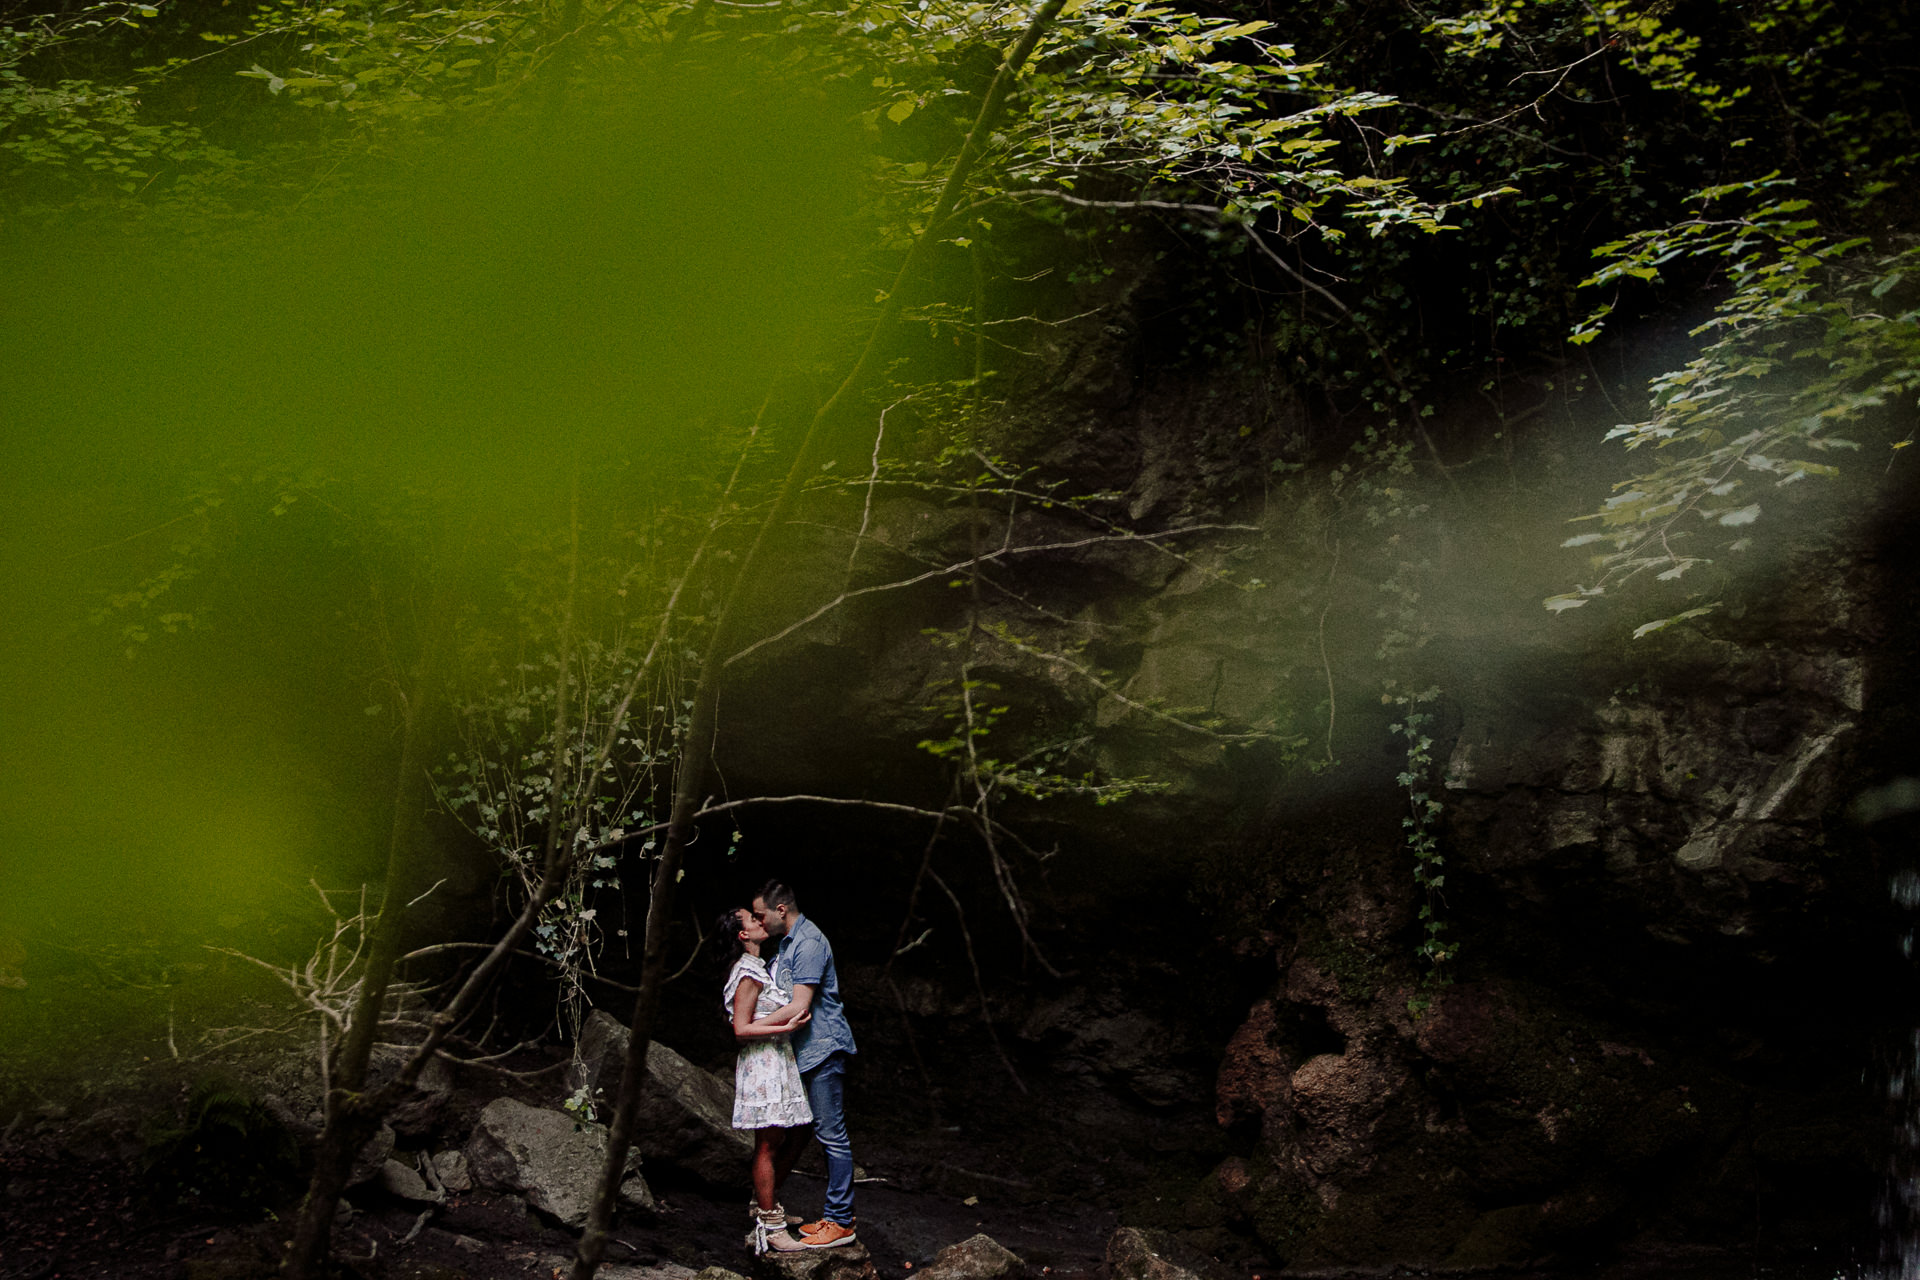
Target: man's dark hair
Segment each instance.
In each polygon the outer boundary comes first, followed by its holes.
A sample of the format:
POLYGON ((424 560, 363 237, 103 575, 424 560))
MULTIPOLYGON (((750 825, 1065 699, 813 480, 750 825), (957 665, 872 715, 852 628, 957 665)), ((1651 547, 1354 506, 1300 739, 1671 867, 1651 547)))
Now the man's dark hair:
POLYGON ((776 878, 765 883, 756 895, 770 908, 783 905, 793 912, 798 913, 797 899, 792 889, 783 882, 776 878))

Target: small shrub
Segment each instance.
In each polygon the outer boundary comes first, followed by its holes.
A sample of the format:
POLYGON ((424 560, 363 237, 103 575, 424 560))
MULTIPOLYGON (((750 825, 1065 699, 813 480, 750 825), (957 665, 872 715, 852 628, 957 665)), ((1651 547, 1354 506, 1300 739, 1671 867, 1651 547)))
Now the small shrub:
POLYGON ((301 1174, 300 1150, 293 1136, 258 1100, 230 1083, 208 1079, 193 1087, 181 1125, 150 1129, 141 1164, 152 1192, 163 1202, 193 1199, 236 1207, 259 1207, 279 1197, 301 1174))

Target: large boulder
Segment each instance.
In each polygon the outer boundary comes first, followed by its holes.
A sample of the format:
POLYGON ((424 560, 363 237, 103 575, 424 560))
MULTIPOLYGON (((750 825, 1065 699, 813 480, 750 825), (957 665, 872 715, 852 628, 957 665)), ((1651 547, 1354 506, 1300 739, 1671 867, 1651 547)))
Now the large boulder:
POLYGON ((931 1264, 918 1273, 918 1280, 1011 1280, 1027 1271, 1025 1264, 1020 1258, 985 1234, 977 1234, 965 1240, 942 1249, 931 1264))
MULTIPOLYGON (((428 1061, 413 1085, 388 1114, 385 1120, 399 1136, 415 1138, 430 1134, 441 1121, 454 1088, 453 1074, 448 1062, 436 1056, 428 1061)), ((382 1044, 374 1047, 368 1066, 368 1087, 376 1087, 393 1079, 414 1051, 409 1046, 382 1044)))
MULTIPOLYGON (((574 1228, 585 1224, 606 1155, 608 1136, 605 1127, 580 1121, 564 1112, 535 1108, 510 1098, 496 1099, 483 1110, 463 1153, 472 1177, 481 1186, 520 1193, 531 1206, 574 1228)), ((649 1209, 654 1203, 637 1169, 637 1160, 630 1160, 629 1175, 621 1189, 622 1199, 649 1209)))
POLYGON ((390 1194, 398 1198, 420 1203, 441 1203, 446 1199, 445 1192, 431 1188, 418 1170, 399 1160, 390 1158, 384 1163, 380 1177, 381 1185, 390 1194))
POLYGON ((357 1155, 350 1169, 347 1182, 347 1186, 358 1186, 372 1181, 380 1177, 396 1142, 395 1130, 383 1123, 357 1155))
POLYGON ((770 1252, 754 1259, 756 1280, 878 1280, 878 1274, 866 1248, 856 1241, 852 1244, 793 1252, 770 1252))
MULTIPOLYGON (((730 1187, 739 1183, 753 1148, 750 1134, 732 1127, 733 1092, 731 1084, 701 1069, 665 1045, 653 1041, 649 1048, 646 1065, 648 1080, 641 1098, 636 1130, 637 1145, 647 1159, 685 1170, 711 1184, 730 1187)), ((627 1028, 602 1010, 594 1010, 582 1028, 570 1084, 574 1089, 583 1088, 597 1115, 611 1114, 631 1039, 627 1028)))
MULTIPOLYGON (((699 1280, 703 1277, 713 1280, 711 1272, 738 1280, 744 1279, 720 1268, 712 1267, 696 1272, 693 1268, 672 1262, 660 1262, 646 1266, 604 1262, 596 1269, 597 1280, 699 1280)), ((540 1261, 538 1274, 570 1274, 574 1264, 574 1255, 552 1254, 540 1261)))
POLYGON ((1122 1227, 1110 1238, 1106 1252, 1107 1269, 1112 1280, 1218 1280, 1222 1273, 1218 1264, 1165 1232, 1122 1227))
POLYGON ((1136 1099, 1154 1107, 1173 1107, 1204 1092, 1202 1079, 1182 1063, 1187 1054, 1178 1031, 1148 1011, 1128 1004, 1124 993, 1104 989, 1076 991, 1037 1006, 1018 1030, 1023 1040, 1050 1050, 1055 1070, 1096 1077, 1122 1089, 1136 1099))
POLYGON ((471 1189, 473 1183, 464 1152, 457 1151, 443 1151, 433 1156, 432 1163, 436 1179, 450 1192, 461 1192, 471 1189))
POLYGON ((1737 1247, 1763 1218, 1769 1240, 1837 1238, 1883 1176, 1879 1115, 1842 1062, 1870 1062, 1878 1024, 1906 1017, 1888 1005, 1886 838, 1847 818, 1851 801, 1890 749, 1885 728, 1912 704, 1905 666, 1878 657, 1886 584, 1817 558, 1764 617, 1731 610, 1622 654, 1586 631, 1441 603, 1426 668, 1444 695, 1425 706, 1423 761, 1408 762, 1401 709, 1342 706, 1344 776, 1288 781, 1221 898, 1245 954, 1270 958, 1275 976, 1224 1049, 1216 1080, 1216 1118, 1246 1141, 1246 1160, 1211 1188, 1219 1213, 1292 1268, 1519 1266, 1592 1251, 1638 1232, 1737 1247), (1422 890, 1407 832, 1409 785, 1432 801, 1424 816, 1445 862, 1444 887, 1422 890), (1417 957, 1429 915, 1461 959, 1434 973, 1417 957))

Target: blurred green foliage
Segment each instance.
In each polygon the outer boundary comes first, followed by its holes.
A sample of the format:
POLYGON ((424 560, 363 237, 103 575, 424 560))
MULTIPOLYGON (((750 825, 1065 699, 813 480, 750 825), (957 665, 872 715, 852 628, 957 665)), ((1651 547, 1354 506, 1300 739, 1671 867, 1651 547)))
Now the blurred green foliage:
MULTIPOLYGON (((557 651, 556 530, 577 483, 595 560, 589 653, 603 698, 702 538, 715 535, 708 575, 724 573, 798 423, 839 377, 927 213, 999 55, 1028 14, 971 0, 806 6, 669 1, 461 6, 277 0, 258 5, 70 5, 0 23, 0 257, 9 465, 1 478, 6 750, 0 932, 88 935, 158 927, 199 935, 318 879, 355 884, 378 862, 397 751, 392 698, 436 586, 459 585, 464 743, 445 778, 455 813, 503 855, 528 845, 557 651)), ((1808 1, 1232 4, 1209 12, 1118 0, 1074 0, 1040 49, 921 290, 928 341, 900 341, 892 395, 966 376, 965 412, 923 415, 917 457, 973 438, 987 306, 1041 296, 1024 277, 1063 265, 1060 300, 1158 256, 1172 299, 1143 342, 1147 366, 1272 366, 1307 405, 1312 430, 1276 467, 1364 448, 1394 461, 1367 504, 1394 513, 1373 561, 1418 567, 1415 468, 1482 459, 1524 417, 1507 392, 1592 377, 1584 315, 1706 317, 1697 359, 1655 385, 1655 415, 1626 433, 1662 456, 1606 517, 1619 569, 1683 569, 1694 554, 1641 545, 1683 511, 1737 526, 1745 495, 1709 493, 1768 460, 1777 481, 1816 473, 1836 422, 1912 439, 1912 8, 1808 1)), ((679 700, 663 689, 596 821, 607 829, 640 815, 679 700)), ((1387 647, 1409 652, 1423 633, 1414 571, 1388 567, 1387 647)), ((716 577, 702 576, 678 642, 697 638, 716 577)))

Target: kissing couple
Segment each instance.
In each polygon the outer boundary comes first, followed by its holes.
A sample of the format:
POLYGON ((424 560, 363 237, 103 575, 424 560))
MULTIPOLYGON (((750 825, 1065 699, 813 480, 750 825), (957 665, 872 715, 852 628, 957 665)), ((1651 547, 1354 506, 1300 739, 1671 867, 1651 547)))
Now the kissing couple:
POLYGON ((723 989, 723 1004, 738 1045, 732 1127, 755 1133, 751 1172, 754 1199, 752 1243, 756 1254, 837 1247, 855 1242, 854 1163, 844 1117, 843 1082, 848 1061, 857 1051, 841 998, 831 945, 819 928, 800 911, 793 890, 775 879, 761 888, 748 907, 732 908, 720 916, 718 937, 731 940, 734 957, 723 989), (776 1194, 811 1138, 820 1142, 828 1170, 822 1217, 792 1229, 776 1194))

